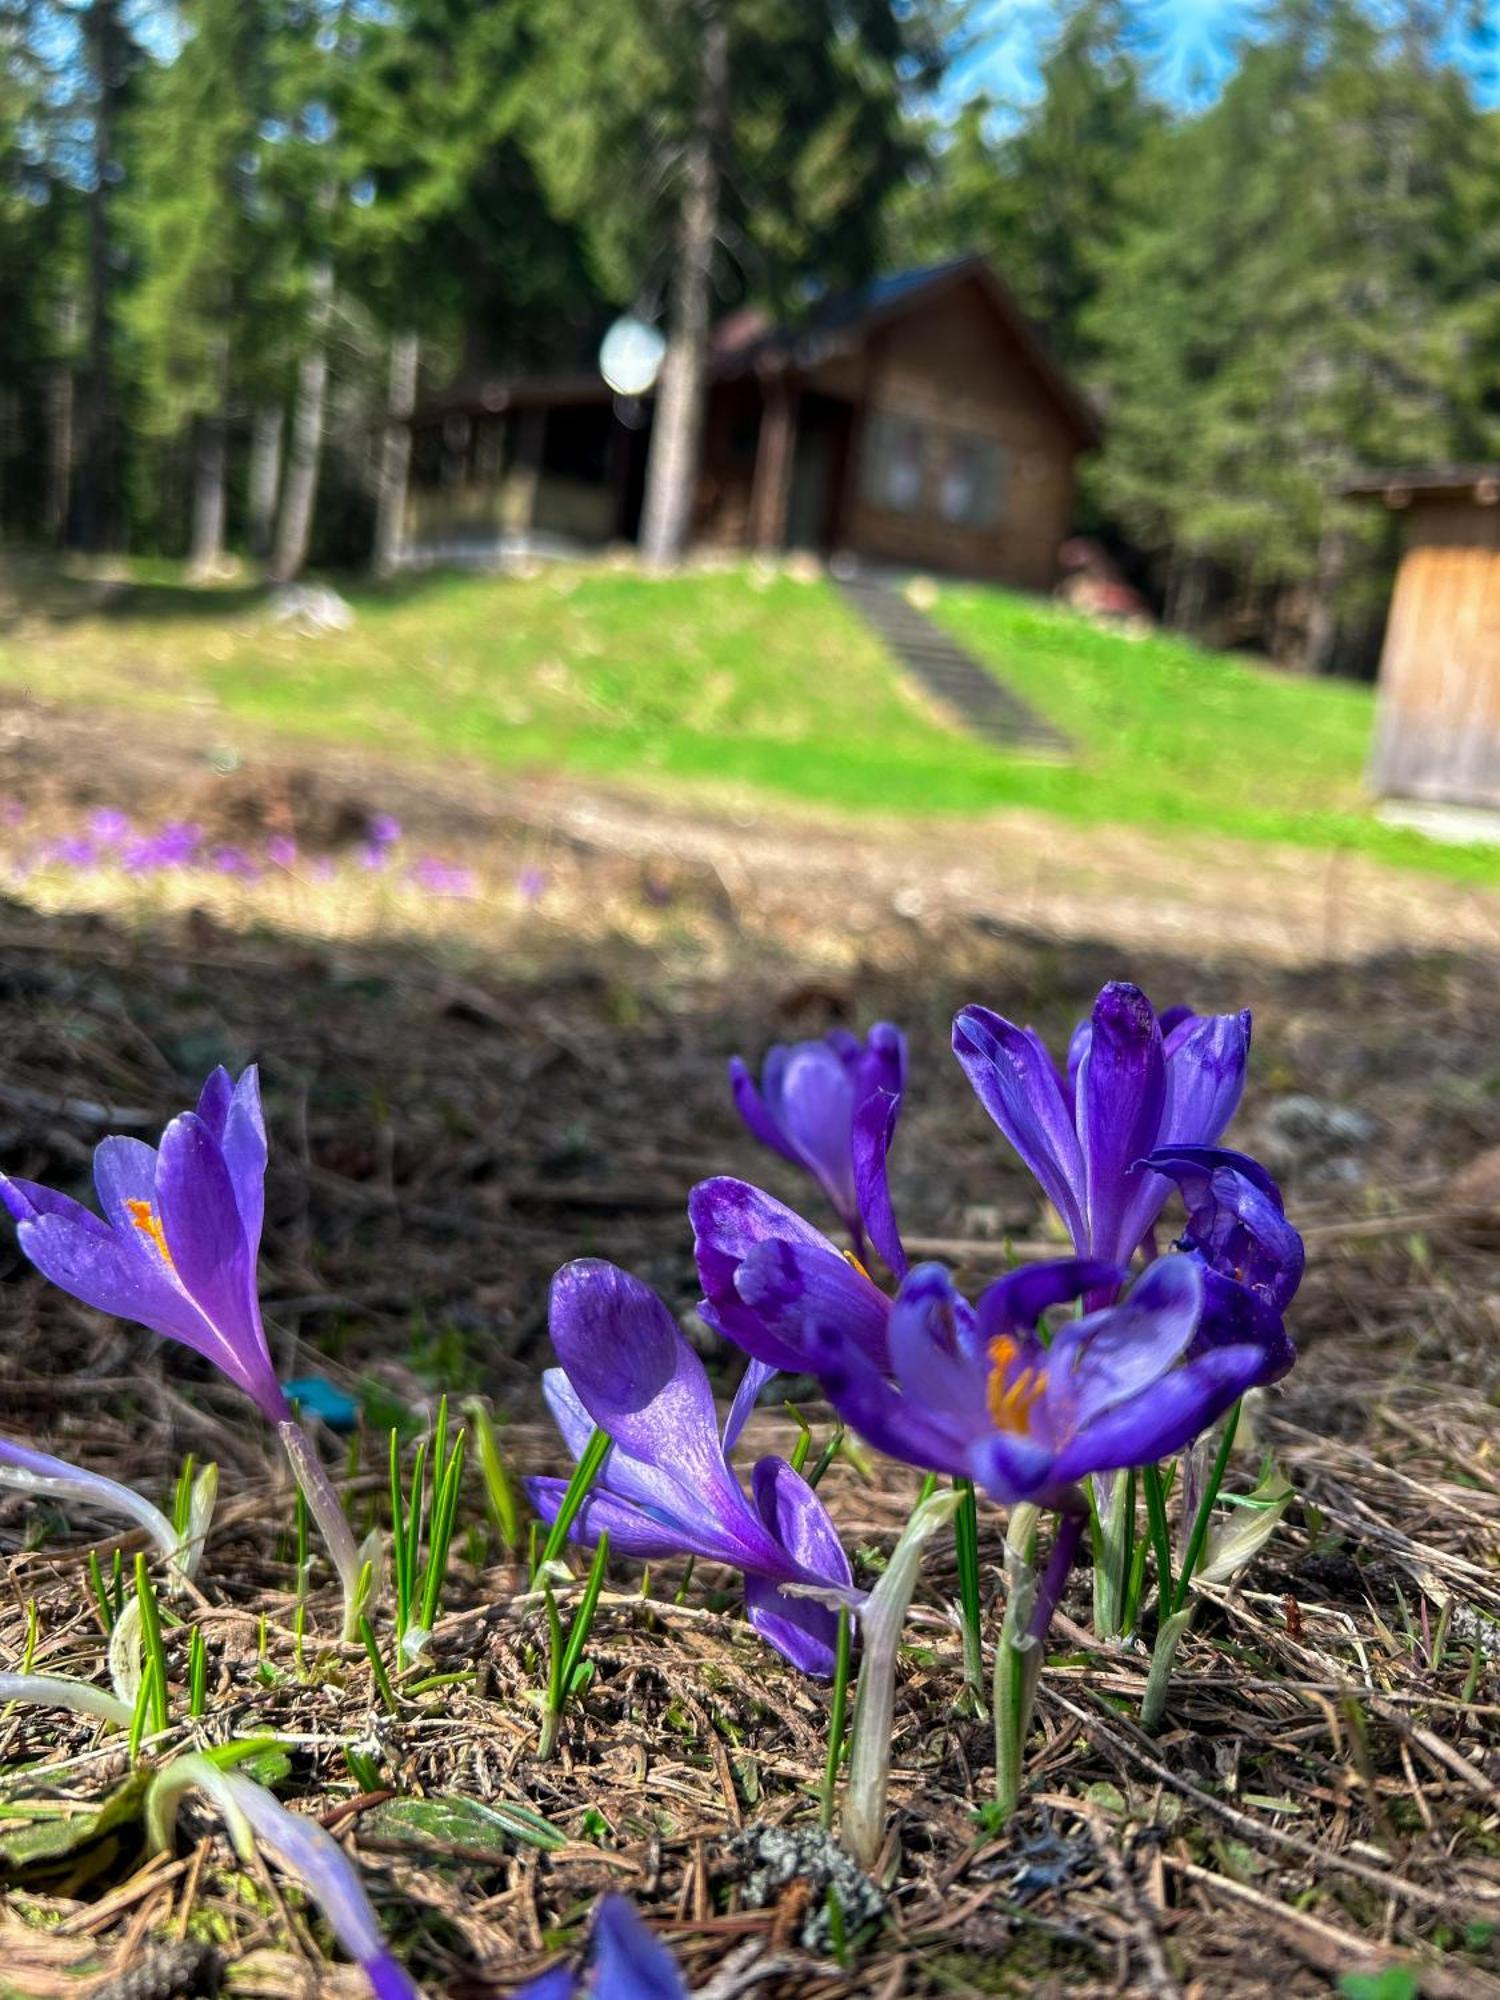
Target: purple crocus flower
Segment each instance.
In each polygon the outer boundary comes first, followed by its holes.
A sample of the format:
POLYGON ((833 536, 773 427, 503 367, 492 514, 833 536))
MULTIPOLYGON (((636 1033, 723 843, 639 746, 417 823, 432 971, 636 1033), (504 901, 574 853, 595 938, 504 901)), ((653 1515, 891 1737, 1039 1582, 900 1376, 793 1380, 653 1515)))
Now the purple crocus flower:
POLYGON ((103 1219, 70 1198, 34 1183, 0 1175, 0 1196, 16 1221, 21 1248, 44 1276, 89 1306, 141 1324, 200 1353, 247 1394, 275 1428, 341 1579, 348 1632, 358 1616, 363 1560, 312 1441, 292 1417, 269 1356, 258 1300, 256 1267, 263 1220, 267 1141, 256 1069, 251 1065, 235 1083, 221 1066, 206 1080, 195 1108, 167 1125, 159 1149, 123 1136, 104 1139, 94 1153, 94 1179, 103 1219))
MULTIPOLYGON (((745 1573, 749 1619, 763 1637, 803 1672, 827 1676, 833 1669, 837 1615, 822 1602, 782 1594, 779 1585, 804 1583, 853 1595, 850 1566, 825 1508, 799 1474, 779 1456, 762 1457, 753 1469, 749 1499, 727 1460, 770 1370, 752 1362, 721 1433, 705 1368, 659 1297, 637 1278, 601 1260, 578 1260, 560 1269, 552 1283, 548 1323, 562 1367, 547 1371, 542 1382, 550 1410, 575 1462, 597 1426, 614 1444, 573 1525, 574 1538, 588 1546, 607 1530, 613 1551, 648 1561, 682 1553, 727 1564, 745 1573)), ((531 1500, 546 1521, 555 1518, 568 1483, 560 1478, 528 1480, 531 1500)))
POLYGON ((403 830, 400 822, 392 814, 381 812, 371 816, 368 827, 368 837, 376 847, 385 848, 395 845, 401 839, 403 830))
POLYGON ((857 1252, 862 1254, 866 1235, 898 1277, 907 1266, 892 1217, 886 1177, 887 1158, 904 1092, 907 1063, 906 1040, 899 1029, 883 1021, 872 1027, 864 1044, 845 1029, 832 1030, 821 1039, 774 1046, 766 1055, 758 1088, 741 1058, 731 1059, 729 1071, 736 1109, 755 1139, 807 1171, 817 1181, 849 1231, 857 1252))
POLYGON ((523 903, 532 907, 541 900, 546 890, 547 880, 545 873, 538 866, 530 865, 521 869, 516 879, 517 891, 523 903))
POLYGON ((687 2000, 687 1990, 669 1950, 647 1927, 630 1901, 621 1894, 603 1896, 595 1910, 586 1962, 577 1972, 565 1966, 553 1968, 521 1988, 514 2000, 687 2000))
POLYGON ((1215 1145, 1235 1113, 1243 1087, 1250 1040, 1250 1014, 1198 1016, 1176 1008, 1159 1018, 1142 991, 1125 981, 1104 986, 1088 1019, 1073 1032, 1065 1078, 1036 1034, 980 1006, 962 1008, 954 1023, 953 1046, 977 1095, 1061 1216, 1079 1254, 1124 1264, 1142 1247, 1171 1189, 1166 1177, 1137 1165, 1155 1151, 1215 1145))
POLYGON ((1151 1156, 1145 1164, 1179 1184, 1187 1210, 1187 1226, 1179 1246, 1201 1263, 1205 1274, 1205 1336, 1223 1341, 1249 1337, 1262 1341, 1278 1355, 1277 1374, 1290 1367, 1296 1354, 1281 1320, 1301 1281, 1305 1260, 1303 1239, 1286 1218, 1279 1187, 1255 1160, 1231 1150, 1204 1147, 1167 1150, 1151 1156))
POLYGON ((115 848, 128 838, 132 830, 131 822, 127 815, 117 808, 105 807, 96 809, 89 817, 88 828, 93 839, 105 848, 115 848))
POLYGON ((699 1311, 708 1324, 769 1368, 800 1372, 807 1368, 810 1328, 821 1323, 835 1324, 882 1370, 887 1364, 887 1330, 892 1303, 857 1263, 784 1204, 751 1184, 725 1176, 699 1183, 690 1193, 688 1207, 704 1298, 699 1311))
POLYGON ((1160 1460, 1181 1450, 1250 1388, 1284 1371, 1285 1357, 1275 1344, 1253 1338, 1222 1339, 1203 1325, 1206 1277, 1197 1257, 1169 1254, 1148 1267, 1121 1302, 1062 1322, 1049 1341, 1039 1329, 1047 1311, 1118 1289, 1126 1274, 1094 1260, 1072 1259, 1027 1267, 992 1284, 971 1310, 941 1266, 928 1263, 910 1272, 891 1310, 888 1371, 876 1367, 861 1345, 829 1322, 816 1329, 807 1361, 840 1416, 879 1450, 931 1471, 972 1479, 998 1501, 1064 1505, 1074 1484, 1087 1476, 1160 1460))
POLYGON ((246 1392, 273 1425, 291 1420, 269 1356, 256 1292, 256 1263, 262 1224, 267 1144, 256 1070, 252 1065, 235 1084, 221 1066, 208 1078, 194 1109, 169 1123, 157 1149, 133 1138, 106 1137, 93 1154, 95 1186, 104 1220, 70 1198, 34 1183, 0 1175, 0 1196, 17 1223, 20 1246, 44 1276, 91 1307, 140 1323, 199 1352, 246 1392))
POLYGON ((295 867, 298 857, 298 848, 295 839, 285 834, 272 834, 265 842, 266 859, 275 866, 286 869, 295 867))

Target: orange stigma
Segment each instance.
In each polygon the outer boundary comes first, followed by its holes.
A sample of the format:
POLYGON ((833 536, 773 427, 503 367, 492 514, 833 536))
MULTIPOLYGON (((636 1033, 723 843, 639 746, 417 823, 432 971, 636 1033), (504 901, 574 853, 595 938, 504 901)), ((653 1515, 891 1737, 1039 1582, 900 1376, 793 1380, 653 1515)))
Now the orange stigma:
POLYGON ((1047 1376, 1045 1369, 1027 1366, 1011 1377, 1011 1371, 1020 1351, 1018 1344, 1012 1337, 1001 1335, 991 1340, 986 1351, 992 1368, 987 1387, 987 1409, 995 1429, 1015 1435, 1025 1435, 1029 1428, 1031 1411, 1046 1388, 1047 1376))
POLYGON ((173 1268, 173 1260, 165 1239, 162 1224, 151 1203, 145 1199, 133 1198, 126 1201, 125 1205, 129 1212, 135 1228, 150 1239, 169 1268, 173 1268))
POLYGON ((842 1254, 849 1264, 864 1277, 868 1279, 870 1275, 864 1263, 850 1250, 844 1250, 842 1254))

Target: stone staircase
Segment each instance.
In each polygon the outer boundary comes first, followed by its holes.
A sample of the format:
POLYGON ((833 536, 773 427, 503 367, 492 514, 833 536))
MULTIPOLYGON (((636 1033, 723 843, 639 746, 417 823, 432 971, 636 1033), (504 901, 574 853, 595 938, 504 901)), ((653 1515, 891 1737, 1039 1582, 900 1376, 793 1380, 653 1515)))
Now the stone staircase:
POLYGON ((1001 750, 1058 758, 1071 754, 1068 739, 1020 698, 888 581, 866 575, 837 580, 842 596, 866 626, 934 700, 953 713, 969 732, 1001 750))

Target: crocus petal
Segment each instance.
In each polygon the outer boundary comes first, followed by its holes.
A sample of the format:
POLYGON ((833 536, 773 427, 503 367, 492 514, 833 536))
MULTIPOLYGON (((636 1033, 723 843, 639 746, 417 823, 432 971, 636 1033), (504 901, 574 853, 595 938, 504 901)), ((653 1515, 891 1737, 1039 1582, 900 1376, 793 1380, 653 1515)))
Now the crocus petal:
POLYGON ((645 1925, 631 1902, 621 1895, 608 1895, 599 1903, 594 1918, 589 1959, 592 1975, 590 1990, 596 2000, 687 2000, 686 1989, 669 1950, 645 1925))
POLYGON ((1204 1304, 1197 1333, 1189 1352, 1190 1358, 1210 1348, 1248 1343, 1259 1345, 1265 1353, 1265 1372, 1259 1379, 1266 1384, 1282 1378, 1296 1361, 1296 1349, 1275 1306, 1256 1292, 1208 1267, 1204 1268, 1204 1304))
POLYGON ((872 1025, 858 1063, 859 1084, 858 1095, 861 1099, 875 1090, 883 1091, 900 1099, 904 1093, 908 1064, 907 1037, 892 1023, 881 1021, 872 1025))
POLYGON ((516 1991, 512 2000, 575 2000, 579 1992, 579 1979, 570 1966, 564 1963, 538 1975, 516 1991))
POLYGON ((344 1950, 364 1968, 381 2000, 420 2000, 418 1989, 392 1958, 358 1874, 336 1839, 311 1817, 288 1812, 268 1791, 239 1773, 225 1771, 214 1793, 216 1801, 227 1796, 260 1841, 315 1899, 344 1950), (383 1984, 375 1985, 377 1972, 383 1984))
POLYGON ((788 1139, 846 1224, 854 1227, 858 1221, 851 1155, 851 1132, 854 1109, 854 1081, 847 1066, 833 1049, 814 1042, 792 1048, 780 1072, 778 1119, 788 1139))
MULTIPOLYGON (((741 1302, 786 1357, 780 1365, 806 1369, 811 1367, 812 1341, 818 1329, 831 1326, 863 1348, 877 1363, 886 1360, 890 1302, 862 1271, 830 1247, 810 1247, 775 1238, 752 1249, 735 1274, 735 1290, 741 1302)), ((767 1343, 751 1350, 766 1359, 773 1358, 767 1343)))
POLYGON ((961 1427, 904 1396, 855 1344, 830 1333, 823 1336, 815 1370, 824 1393, 844 1423, 881 1452, 921 1468, 961 1476, 967 1472, 968 1433, 984 1420, 982 1402, 971 1423, 961 1427))
POLYGON ((234 1093, 234 1084, 226 1068, 219 1064, 204 1082, 195 1108, 196 1113, 217 1143, 222 1143, 225 1126, 234 1093))
MULTIPOLYGON (((1232 1119, 1243 1091, 1250 1045, 1251 1019, 1248 1011, 1233 1015, 1185 1018, 1164 1043, 1165 1091, 1155 1148, 1214 1144, 1232 1119)), ((1165 1180, 1145 1170, 1132 1174, 1121 1240, 1138 1243, 1159 1213, 1169 1191, 1165 1180)))
POLYGON ((1045 1408, 1055 1436, 1087 1427, 1105 1411, 1142 1394, 1169 1372, 1188 1350, 1198 1328, 1203 1301, 1203 1274, 1196 1258, 1176 1254, 1159 1259, 1140 1278, 1126 1301, 1068 1324, 1049 1351, 1045 1408))
POLYGON ((1049 1492, 1060 1491, 1065 1482, 1056 1477, 1054 1454, 1037 1440, 1025 1435, 991 1431, 970 1441, 962 1472, 1000 1505, 1044 1498, 1049 1492))
POLYGON ((751 1358, 741 1379, 723 1428, 722 1441, 726 1456, 733 1450, 766 1385, 778 1371, 767 1363, 751 1358))
POLYGON ((741 1119, 754 1138, 769 1149, 778 1153, 796 1165, 802 1165, 800 1156, 788 1140, 771 1114, 760 1091, 743 1061, 736 1056, 729 1062, 729 1073, 734 1104, 741 1119))
POLYGON ((888 1182, 888 1157, 900 1108, 900 1097, 882 1089, 869 1093, 855 1113, 852 1141, 853 1168, 857 1208, 867 1237, 897 1279, 904 1277, 909 1265, 895 1220, 888 1182))
MULTIPOLYGON (((852 1587, 852 1572, 832 1522, 813 1489, 782 1459, 768 1456, 757 1463, 752 1474, 752 1493, 764 1524, 800 1569, 834 1587, 852 1587)), ((818 1600, 785 1595, 770 1580, 746 1576, 746 1603, 750 1621, 762 1637, 802 1672, 821 1677, 831 1676, 835 1665, 838 1613, 818 1600)))
POLYGON ((111 1234, 109 1226, 91 1211, 70 1197, 30 1181, 0 1175, 0 1196, 17 1225, 47 1215, 60 1217, 75 1226, 98 1237, 108 1238, 111 1234))
POLYGON ((1078 1073, 1076 1119, 1084 1166, 1089 1247, 1096 1256, 1127 1263, 1151 1219, 1149 1212, 1137 1228, 1132 1203, 1134 1185, 1126 1179, 1135 1163, 1150 1148, 1160 1127, 1165 1094, 1165 1068, 1161 1034, 1149 1002, 1139 988, 1125 982, 1111 982, 1102 989, 1093 1009, 1091 1038, 1078 1073))
POLYGON ((1166 1098, 1158 1145, 1214 1145, 1231 1122, 1243 1093, 1251 1040, 1252 1019, 1248 1009, 1235 1014, 1191 1018, 1175 1028, 1165 1042, 1166 1098))
POLYGON ((747 1555, 768 1559, 774 1573, 780 1560, 724 1459, 714 1402, 705 1369, 659 1298, 640 1280, 602 1260, 576 1260, 555 1274, 550 1294, 549 1323, 553 1343, 580 1404, 627 1458, 668 1476, 690 1518, 703 1518, 738 1536, 747 1555))
POLYGON ((1053 1062, 1038 1037, 983 1007, 967 1006, 958 1013, 953 1026, 953 1048, 981 1102, 1053 1204, 1080 1251, 1088 1247, 1083 1208, 1084 1165, 1068 1099, 1053 1062))
POLYGON ((214 1328, 208 1325, 163 1271, 157 1272, 100 1224, 91 1230, 58 1213, 45 1213, 21 1224, 18 1234, 22 1249, 45 1278, 90 1307, 146 1326, 163 1336, 180 1341, 231 1373, 236 1355, 214 1328))
POLYGON ((987 1376, 982 1356, 963 1335, 972 1324, 973 1312, 957 1292, 945 1267, 927 1262, 913 1269, 904 1281, 892 1308, 889 1329, 890 1368, 908 1399, 938 1415, 960 1419, 962 1428, 971 1428, 975 1410, 984 1406, 987 1376))
MULTIPOLYGON (((595 1485, 583 1503, 570 1528, 569 1539, 586 1549, 595 1546, 602 1532, 608 1531, 613 1553, 643 1561, 662 1561, 681 1554, 739 1566, 741 1551, 734 1537, 716 1535, 709 1525, 695 1525, 679 1519, 664 1520, 639 1505, 595 1485)), ((549 1524, 556 1519, 569 1482, 560 1478, 541 1476, 524 1480, 526 1495, 542 1522, 549 1524)))
POLYGON ((1301 1236, 1286 1219, 1279 1188, 1269 1174, 1248 1156, 1212 1147, 1180 1147, 1157 1151, 1144 1163, 1179 1184, 1189 1214, 1185 1241, 1211 1268, 1261 1294, 1277 1312, 1286 1309, 1300 1284, 1306 1256, 1301 1236))
POLYGON ((215 1325, 228 1336, 252 1334, 253 1320, 247 1325, 247 1298, 253 1297, 253 1274, 247 1270, 247 1250, 232 1183, 219 1146, 198 1116, 189 1112, 173 1120, 163 1133, 156 1176, 156 1199, 165 1240, 178 1281, 215 1325))
POLYGON ((986 1345, 995 1336, 1034 1331, 1048 1311, 1095 1291, 1116 1292, 1128 1276, 1122 1267, 1095 1259, 1076 1258, 1051 1260, 1018 1269, 991 1284, 979 1298, 976 1308, 978 1338, 986 1345))
MULTIPOLYGON (((611 1448, 598 1475, 594 1491, 604 1490, 650 1514, 658 1522, 674 1522, 684 1513, 684 1492, 670 1471, 635 1458, 616 1445, 611 1448)), ((543 1396, 572 1459, 577 1463, 596 1427, 563 1369, 548 1369, 543 1374, 543 1396)), ((698 1511, 689 1507, 690 1518, 698 1511)))
POLYGON ((156 1183, 159 1156, 155 1148, 132 1138, 113 1136, 100 1141, 93 1155, 94 1186, 105 1218, 121 1245, 158 1269, 162 1263, 160 1249, 150 1232, 139 1225, 140 1209, 131 1209, 130 1203, 143 1203, 154 1214, 157 1202, 156 1183))
POLYGON ((745 1182, 721 1176, 698 1184, 689 1195, 688 1210, 695 1237, 695 1251, 705 1298, 700 1309, 706 1321, 751 1355, 777 1369, 803 1373, 809 1366, 808 1337, 801 1305, 807 1296, 809 1275, 822 1305, 835 1295, 842 1320, 873 1351, 883 1354, 888 1301, 869 1279, 856 1271, 828 1239, 771 1196, 745 1182), (773 1257, 770 1269, 750 1281, 773 1314, 769 1320, 746 1302, 737 1282, 741 1268, 757 1247, 773 1241, 798 1253, 794 1258, 773 1257), (774 1278, 777 1264, 786 1266, 782 1282, 774 1278))
POLYGON ((268 1156, 268 1143, 261 1101, 257 1066, 249 1065, 238 1080, 225 1119, 221 1143, 245 1237, 252 1259, 258 1251, 263 1224, 265 1179, 268 1156))
POLYGON ((1141 1395, 1109 1411, 1065 1445, 1053 1463, 1053 1482, 1066 1484, 1090 1474, 1158 1461, 1175 1454, 1215 1421, 1250 1388, 1266 1379, 1267 1351, 1256 1344, 1216 1348, 1176 1368, 1141 1395))

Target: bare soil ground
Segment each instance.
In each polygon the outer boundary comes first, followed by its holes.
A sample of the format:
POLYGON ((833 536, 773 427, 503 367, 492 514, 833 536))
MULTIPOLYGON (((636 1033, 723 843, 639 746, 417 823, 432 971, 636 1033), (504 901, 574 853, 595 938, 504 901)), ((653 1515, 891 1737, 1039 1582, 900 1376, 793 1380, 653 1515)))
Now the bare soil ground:
MULTIPOLYGON (((1159 1000, 1256 1009, 1254 1079, 1237 1131, 1272 1155, 1312 1254, 1296 1313, 1300 1367, 1256 1413, 1241 1484, 1273 1450, 1300 1498, 1242 1588, 1206 1594, 1159 1737, 1136 1727, 1146 1654, 1088 1636, 1086 1576, 1075 1585, 1042 1689, 1025 1809, 999 1837, 974 1821, 991 1783, 988 1729, 963 1707, 951 1557, 930 1563, 898 1699, 886 1921, 836 1959, 804 1942, 806 1886, 753 1909, 737 1830, 814 1821, 828 1699, 746 1635, 729 1578, 615 1570, 593 1649, 598 1671, 553 1763, 535 1759, 543 1623, 472 1490, 436 1646, 438 1670, 474 1678, 380 1706, 363 1656, 335 1645, 336 1611, 320 1566, 299 1666, 286 1486, 236 1398, 187 1357, 48 1293, 7 1248, 0 1423, 162 1494, 186 1449, 219 1460, 224 1496, 204 1575, 210 1739, 276 1731, 294 1745, 286 1796, 348 1837, 396 1943, 432 1994, 504 1993, 577 1939, 598 1892, 626 1888, 679 1951, 694 1989, 713 1995, 1320 1995, 1353 1974, 1386 1977, 1353 1993, 1500 1996, 1500 1284, 1499 1063, 1493 1035, 1499 904, 1479 892, 1299 855, 1086 835, 1017 817, 919 832, 565 789, 252 753, 233 770, 192 725, 141 734, 26 702, 0 716, 0 790, 60 825, 91 804, 295 828, 308 844, 338 845, 381 809, 485 871, 476 903, 348 909, 309 896, 268 916, 248 893, 193 885, 116 907, 98 886, 0 907, 0 1162, 76 1190, 103 1130, 156 1131, 214 1061, 262 1061, 274 1140, 263 1283, 277 1360, 425 1409, 440 1388, 489 1398, 523 1469, 555 1469, 558 1453, 536 1415, 550 1271, 583 1251, 628 1263, 686 1314, 696 1295, 682 1201, 694 1178, 730 1170, 804 1196, 738 1129, 724 1094, 723 1058, 842 1020, 899 1019, 913 1035, 914 1083, 897 1150, 897 1206, 910 1236, 949 1243, 976 1282, 1045 1222, 946 1050, 954 1007, 977 997, 1061 1039, 1104 977, 1135 976, 1159 1000), (526 1803, 566 1836, 554 1850, 421 1834, 388 1813, 389 1793, 526 1803), (383 1778, 375 1793, 353 1782, 341 1744, 363 1739, 383 1778), (546 872, 535 908, 512 893, 521 866, 546 872)), ((205 1992, 221 1964, 233 1993, 359 1992, 294 1894, 235 1865, 212 1818, 186 1815, 176 1858, 148 1861, 131 1816, 37 1865, 10 1868, 0 1924, 0 1993, 114 1996, 205 1992)), ((88 1528, 3 1502, 0 1667, 21 1657, 34 1602, 36 1670, 97 1675, 102 1644, 83 1579, 88 1528)), ((33 1711, 0 1717, 0 1850, 44 1809, 76 1820, 129 1776, 119 1741, 33 1711)), ((912 1504, 914 1475, 839 1463, 826 1488, 851 1552, 879 1557, 912 1504)), ((381 1443, 365 1438, 357 1508, 377 1507, 381 1443)), ((982 1515, 985 1590, 996 1597, 1002 1517, 982 1515)), ((168 1635, 179 1714, 186 1632, 168 1635)), ((790 1426, 767 1415, 753 1444, 772 1449, 790 1426)), ((185 1721, 152 1754, 193 1741, 185 1721)))

